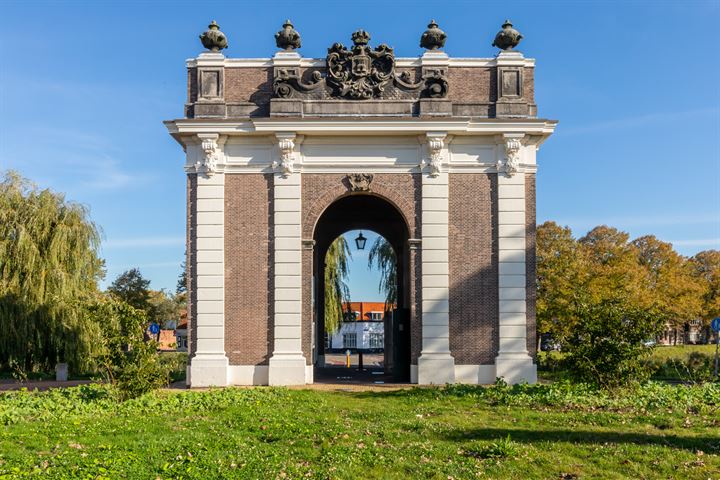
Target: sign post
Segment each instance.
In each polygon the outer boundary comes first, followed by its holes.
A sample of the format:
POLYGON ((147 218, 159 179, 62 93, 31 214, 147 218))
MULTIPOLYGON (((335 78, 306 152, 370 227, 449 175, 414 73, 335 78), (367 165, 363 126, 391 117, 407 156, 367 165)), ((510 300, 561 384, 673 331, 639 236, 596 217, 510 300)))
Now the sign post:
POLYGON ((720 317, 716 317, 718 318, 713 319, 711 323, 711 328, 716 334, 716 349, 714 363, 714 375, 717 379, 719 371, 719 361, 720 339, 720 317))

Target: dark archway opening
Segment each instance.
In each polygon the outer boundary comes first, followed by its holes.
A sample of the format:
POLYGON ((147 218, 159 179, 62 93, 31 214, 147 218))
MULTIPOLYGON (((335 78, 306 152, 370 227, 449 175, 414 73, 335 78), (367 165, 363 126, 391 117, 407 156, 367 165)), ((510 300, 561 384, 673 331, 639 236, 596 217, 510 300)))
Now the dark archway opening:
POLYGON ((313 260, 313 327, 312 354, 315 367, 315 382, 337 382, 339 378, 349 382, 382 382, 388 380, 395 382, 408 382, 410 378, 411 333, 410 329, 409 232, 406 221, 395 206, 381 197, 370 194, 355 194, 338 199, 325 210, 316 224, 313 238, 315 242, 313 260), (336 238, 351 230, 366 230, 373 231, 386 239, 394 249, 397 261, 397 304, 385 321, 384 329, 385 339, 383 375, 375 375, 371 368, 364 371, 352 368, 339 375, 336 369, 330 370, 324 366, 325 341, 324 300, 325 302, 324 279, 325 258, 329 247, 336 238))

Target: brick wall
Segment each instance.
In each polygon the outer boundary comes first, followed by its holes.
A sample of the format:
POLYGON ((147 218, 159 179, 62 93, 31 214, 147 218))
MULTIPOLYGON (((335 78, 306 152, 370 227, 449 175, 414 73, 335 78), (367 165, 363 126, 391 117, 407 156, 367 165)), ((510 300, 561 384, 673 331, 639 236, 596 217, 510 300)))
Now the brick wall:
MULTIPOLYGON (((229 104, 240 102, 250 102, 255 104, 259 107, 250 114, 256 116, 267 116, 269 112, 269 102, 272 95, 272 68, 264 67, 225 68, 224 81, 225 101, 229 104)), ((497 75, 496 68, 480 67, 451 67, 448 71, 449 92, 448 99, 459 104, 488 103, 496 102, 497 96, 497 75)), ((534 104, 534 68, 527 66, 524 70, 524 77, 523 96, 529 103, 534 104)), ((196 68, 188 68, 187 101, 191 103, 197 101, 198 89, 196 68)), ((414 74, 415 80, 419 79, 420 69, 397 69, 398 74, 406 70, 414 74)), ((315 70, 324 72, 324 68, 311 68, 303 72, 303 78, 307 81, 308 72, 315 70)), ((187 112, 193 112, 191 107, 187 112)))
POLYGON ((248 102, 255 103, 259 108, 256 114, 261 115, 267 115, 269 112, 269 102, 272 95, 272 68, 226 68, 224 77, 225 93, 225 101, 229 103, 236 102, 248 102))
POLYGON ((273 305, 272 210, 272 175, 259 174, 225 175, 225 349, 231 365, 266 365, 273 351, 273 305))
POLYGON ((495 200, 497 193, 497 176, 493 174, 474 173, 470 174, 450 174, 449 224, 450 336, 450 349, 457 365, 493 364, 498 348, 498 287, 497 204, 495 200))
POLYGON ((527 319, 527 348, 533 358, 536 356, 537 343, 536 322, 536 296, 537 292, 536 283, 536 175, 527 173, 526 178, 526 256, 526 283, 527 319))
MULTIPOLYGON (((373 192, 389 200, 398 208, 407 221, 411 238, 420 238, 421 179, 420 174, 375 174, 371 187, 373 192)), ((345 174, 302 174, 303 239, 312 239, 316 222, 324 210, 337 199, 348 194, 348 188, 344 182, 345 174)), ((420 259, 411 253, 409 270, 411 277, 417 274, 417 280, 411 283, 409 304, 411 309, 411 361, 416 364, 421 345, 420 291, 419 266, 420 259)), ((311 305, 312 277, 303 273, 303 350, 310 362, 312 315, 311 305)), ((312 252, 306 249, 303 254, 303 272, 312 272, 312 252)))

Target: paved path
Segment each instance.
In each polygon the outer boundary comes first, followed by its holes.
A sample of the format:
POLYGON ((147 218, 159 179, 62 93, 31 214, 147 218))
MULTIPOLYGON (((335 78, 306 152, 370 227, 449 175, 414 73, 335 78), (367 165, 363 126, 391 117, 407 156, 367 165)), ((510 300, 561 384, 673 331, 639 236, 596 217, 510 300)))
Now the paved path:
POLYGON ((36 389, 40 391, 44 391, 53 388, 72 387, 93 382, 90 380, 72 380, 63 382, 59 382, 51 380, 47 380, 20 382, 13 379, 0 379, 0 391, 4 391, 19 390, 23 388, 26 388, 31 391, 36 389))

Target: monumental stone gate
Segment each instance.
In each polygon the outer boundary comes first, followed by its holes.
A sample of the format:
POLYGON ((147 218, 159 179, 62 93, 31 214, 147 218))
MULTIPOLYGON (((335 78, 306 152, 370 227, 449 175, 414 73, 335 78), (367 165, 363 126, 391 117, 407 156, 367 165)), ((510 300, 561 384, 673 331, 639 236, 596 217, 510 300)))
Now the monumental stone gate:
POLYGON ((303 58, 298 52, 301 37, 288 20, 275 37, 280 50, 271 58, 227 58, 221 52, 229 43, 214 21, 200 39, 209 51, 187 61, 188 83, 185 118, 164 122, 186 153, 187 191, 187 253, 189 304, 189 383, 192 387, 236 385, 284 385, 313 383, 314 367, 323 363, 323 265, 328 246, 340 233, 359 228, 377 231, 393 245, 398 263, 398 319, 392 335, 396 354, 390 366, 414 384, 489 383, 502 376, 507 382, 536 381, 535 348, 535 182, 537 149, 552 133, 557 122, 538 118, 534 95, 534 61, 513 50, 522 37, 507 20, 492 44, 501 50, 494 58, 451 58, 443 52, 446 35, 433 20, 421 37, 422 57, 398 58, 385 43, 374 45, 369 34, 361 29, 351 34, 352 46, 332 42, 326 58, 303 58))

